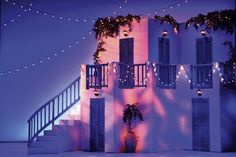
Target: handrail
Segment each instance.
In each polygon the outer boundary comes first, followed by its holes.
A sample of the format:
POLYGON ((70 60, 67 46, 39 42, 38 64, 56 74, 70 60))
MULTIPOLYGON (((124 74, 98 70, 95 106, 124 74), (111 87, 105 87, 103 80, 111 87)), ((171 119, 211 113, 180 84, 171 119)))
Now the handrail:
POLYGON ((192 65, 190 66, 191 74, 190 72, 191 76, 191 81, 190 88, 195 88, 193 87, 200 88, 212 88, 213 86, 212 70, 213 68, 212 64, 198 65, 198 64, 196 65, 192 65))
POLYGON ((46 103, 43 105, 31 115, 28 121, 28 144, 29 144, 45 129, 50 125, 54 125, 55 120, 56 120, 80 100, 79 92, 80 82, 80 77, 79 77, 58 94, 46 103))
POLYGON ((108 64, 101 64, 89 65, 89 63, 86 67, 86 89, 93 88, 97 88, 108 87, 108 64))

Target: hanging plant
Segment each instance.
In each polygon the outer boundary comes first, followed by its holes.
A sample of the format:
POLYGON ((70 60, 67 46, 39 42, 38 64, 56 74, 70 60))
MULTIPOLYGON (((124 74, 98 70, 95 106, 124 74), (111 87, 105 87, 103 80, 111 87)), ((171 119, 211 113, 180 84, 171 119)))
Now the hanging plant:
POLYGON ((176 31, 179 31, 179 25, 175 19, 171 16, 170 15, 166 15, 163 17, 156 15, 155 15, 154 19, 156 20, 154 21, 160 21, 161 23, 161 24, 165 23, 169 23, 174 27, 172 28, 176 29, 176 31))
POLYGON ((235 76, 236 70, 236 51, 235 47, 232 42, 233 41, 226 41, 222 43, 224 45, 228 47, 228 54, 230 58, 229 59, 229 60, 223 63, 221 63, 221 66, 224 72, 223 79, 224 77, 224 87, 231 88, 231 89, 235 89, 236 87, 235 79, 236 75, 235 76))
POLYGON ((222 43, 224 45, 228 47, 228 54, 230 58, 228 62, 231 63, 236 63, 236 50, 235 45, 234 47, 232 41, 226 41, 222 43))
POLYGON ((98 43, 97 48, 93 55, 94 64, 100 64, 100 53, 106 51, 105 47, 104 49, 103 46, 105 43, 103 40, 100 40, 98 43))
POLYGON ((198 16, 190 18, 186 23, 185 26, 185 28, 187 28, 191 25, 193 25, 195 29, 197 29, 201 26, 205 26, 205 29, 208 30, 213 30, 215 31, 219 29, 221 30, 225 30, 227 34, 228 33, 233 34, 236 24, 235 25, 236 14, 235 10, 231 9, 227 10, 228 9, 222 11, 218 11, 210 12, 206 15, 200 14, 198 16))
POLYGON ((109 37, 113 38, 118 36, 120 32, 120 27, 123 26, 128 26, 130 32, 131 30, 132 32, 132 23, 134 20, 138 22, 140 22, 141 18, 141 16, 133 15, 129 14, 126 16, 109 17, 103 18, 97 18, 99 19, 95 22, 93 30, 95 33, 96 40, 97 39, 102 39, 104 36, 105 38, 109 37))

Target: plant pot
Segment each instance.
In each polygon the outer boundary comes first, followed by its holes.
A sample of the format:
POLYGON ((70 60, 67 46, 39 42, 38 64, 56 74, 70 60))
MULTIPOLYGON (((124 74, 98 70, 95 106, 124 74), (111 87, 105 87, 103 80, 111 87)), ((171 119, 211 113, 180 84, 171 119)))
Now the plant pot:
POLYGON ((136 133, 132 131, 129 131, 127 135, 124 140, 125 140, 125 146, 126 152, 130 153, 134 153, 135 152, 138 141, 138 137, 134 134, 136 133))

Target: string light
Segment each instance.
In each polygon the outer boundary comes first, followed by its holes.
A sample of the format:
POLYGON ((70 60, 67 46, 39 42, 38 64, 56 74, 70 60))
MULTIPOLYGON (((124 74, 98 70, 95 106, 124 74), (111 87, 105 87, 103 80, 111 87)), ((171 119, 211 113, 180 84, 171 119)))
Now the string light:
MULTIPOLYGON (((6 70, 1 72, 0 74, 1 74, 0 76, 6 76, 10 74, 14 74, 12 73, 17 72, 23 71, 22 72, 26 69, 30 69, 28 68, 33 67, 38 64, 37 63, 37 62, 35 63, 30 64, 23 66, 21 69, 20 67, 14 68, 17 70, 6 70)), ((38 61, 39 64, 41 64, 45 62, 49 62, 51 60, 56 58, 60 53, 63 53, 67 50, 65 49, 61 49, 60 51, 52 53, 52 54, 46 57, 44 58, 46 59, 42 59, 38 61)), ((70 47, 71 49, 73 45, 75 45, 79 46, 78 43, 79 45, 79 40, 75 40, 75 41, 71 43, 73 44, 68 44, 66 47, 70 49, 70 47)), ((89 32, 87 33, 85 34, 87 35, 91 35, 93 34, 89 32)), ((85 36, 83 36, 82 35, 81 40, 84 40, 85 38, 85 36)))
MULTIPOLYGON (((59 18, 60 20, 67 19, 66 21, 70 21, 68 22, 75 20, 76 22, 83 21, 85 23, 89 20, 87 19, 79 20, 79 18, 74 18, 68 17, 68 18, 51 13, 38 9, 31 7, 34 5, 31 3, 28 5, 24 5, 20 3, 14 1, 12 2, 8 2, 8 0, 7 0, 8 4, 11 4, 17 6, 21 9, 27 13, 30 12, 36 12, 38 14, 52 18, 59 18)), ((47 57, 46 59, 38 61, 40 62, 38 63, 43 63, 45 61, 49 61, 51 58, 56 57, 60 54, 60 52, 58 52, 53 54, 52 53, 51 57, 47 57)), ((11 74, 12 72, 11 70, 9 73, 9 69, 8 71, 2 72, 1 71, 0 76, 3 76, 7 74, 7 73, 11 74)), ((79 44, 79 41, 77 39, 74 43, 77 45, 79 44)), ((22 15, 21 14, 17 14, 17 18, 22 17, 22 15)), ((14 22, 16 18, 12 18, 10 21, 10 22, 14 22)), ((90 31, 85 35, 92 35, 92 32, 90 31)), ((61 49, 61 53, 64 53, 66 51, 63 49, 61 49)), ((28 67, 32 66, 33 68, 36 64, 34 63, 29 66, 28 67)), ((5 26, 9 25, 6 23, 8 22, 7 20, 4 24, 4 26, 5 26)), ((84 39, 87 37, 83 36, 81 38, 82 40, 86 40, 84 39)), ((95 19, 91 20, 92 23, 95 23, 95 19)), ((72 45, 69 45, 66 47, 71 48, 72 48, 72 45)), ((20 68, 16 68, 19 69, 15 71, 19 72, 20 70, 20 68)), ((129 2, 127 0, 123 2, 125 3, 129 2)), ((121 7, 120 10, 122 7, 121 5, 121 7)))
MULTIPOLYGON (((183 1, 179 3, 175 3, 164 7, 160 9, 154 11, 154 15, 157 15, 159 11, 160 12, 166 12, 166 10, 176 8, 174 7, 178 7, 182 5, 180 4, 186 4, 189 2, 185 0, 186 1, 183 1)), ((145 15, 150 16, 151 15, 149 11, 148 13, 144 14, 143 17, 145 15)))
MULTIPOLYGON (((161 78, 158 74, 161 71, 157 70, 157 66, 158 67, 162 65, 163 64, 156 64, 153 62, 148 62, 144 65, 146 66, 144 71, 138 73, 144 73, 145 77, 144 77, 139 81, 136 79, 139 77, 137 73, 130 72, 130 70, 135 72, 134 67, 140 65, 136 65, 132 66, 126 65, 127 68, 126 73, 122 73, 122 78, 117 72, 117 63, 112 62, 108 64, 108 66, 107 70, 105 74, 105 79, 107 79, 107 77, 111 70, 112 68, 113 73, 117 78, 120 83, 124 85, 127 85, 129 79, 130 80, 133 76, 134 83, 139 85, 141 84, 146 85, 147 82, 150 75, 147 71, 151 68, 149 67, 150 65, 159 83, 158 86, 161 87, 175 87, 176 83, 176 82, 181 75, 185 76, 185 77, 191 85, 191 87, 197 87, 195 88, 199 89, 202 87, 211 87, 213 79, 212 71, 210 70, 217 70, 219 69, 217 65, 218 64, 219 66, 219 63, 215 63, 207 65, 186 65, 188 64, 182 65, 177 65, 178 72, 176 72, 176 78, 172 78, 167 82, 161 78), (204 69, 203 70, 200 75, 201 79, 196 79, 196 77, 191 78, 187 72, 185 66, 200 68, 202 68, 198 70, 204 69)), ((224 77, 225 75, 221 74, 220 77, 221 82, 225 84, 230 83, 236 83, 235 78, 234 76, 232 80, 233 81, 225 80, 224 77)), ((172 67, 172 69, 168 69, 170 70, 174 73, 173 69, 176 66, 172 65, 163 65, 165 66, 172 67)), ((235 77, 236 70, 235 64, 234 66, 234 71, 233 73, 235 77)), ((122 67, 126 66, 122 64, 122 66, 120 65, 122 67)), ((195 73, 197 72, 193 71, 191 72, 197 74, 195 73)), ((95 67, 98 65, 92 65, 95 67)), ((105 82, 101 82, 102 85, 105 82)), ((89 82, 92 83, 94 82, 89 82)))
MULTIPOLYGON (((26 13, 31 13, 29 12, 35 13, 39 15, 42 15, 49 18, 54 19, 52 20, 59 19, 60 21, 67 22, 76 22, 76 23, 80 22, 87 23, 89 21, 92 23, 95 23, 95 21, 93 18, 92 20, 84 19, 77 17, 67 17, 58 15, 54 13, 52 13, 39 9, 32 7, 33 5, 32 3, 25 5, 15 1, 6 1, 6 3, 11 4, 11 5, 19 7, 21 9, 26 13)), ((4 22, 3 25, 4 27, 8 26, 8 23, 11 23, 15 21, 15 20, 20 18, 23 17, 19 12, 18 14, 9 20, 4 22)), ((124 1, 118 8, 119 10, 121 9, 126 5, 128 1, 124 1)), ((117 12, 118 11, 113 11, 113 14, 116 14, 117 12)))

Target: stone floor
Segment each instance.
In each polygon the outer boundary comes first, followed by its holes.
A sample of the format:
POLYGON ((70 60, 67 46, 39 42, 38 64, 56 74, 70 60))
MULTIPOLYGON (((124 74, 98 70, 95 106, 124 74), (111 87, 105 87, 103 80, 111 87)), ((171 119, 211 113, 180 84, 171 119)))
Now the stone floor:
POLYGON ((3 157, 236 157, 236 152, 234 153, 223 153, 209 152, 189 151, 172 151, 168 152, 152 153, 137 153, 133 154, 123 153, 102 153, 82 152, 69 152, 57 154, 41 155, 27 155, 27 147, 26 143, 0 143, 0 156, 3 157))

